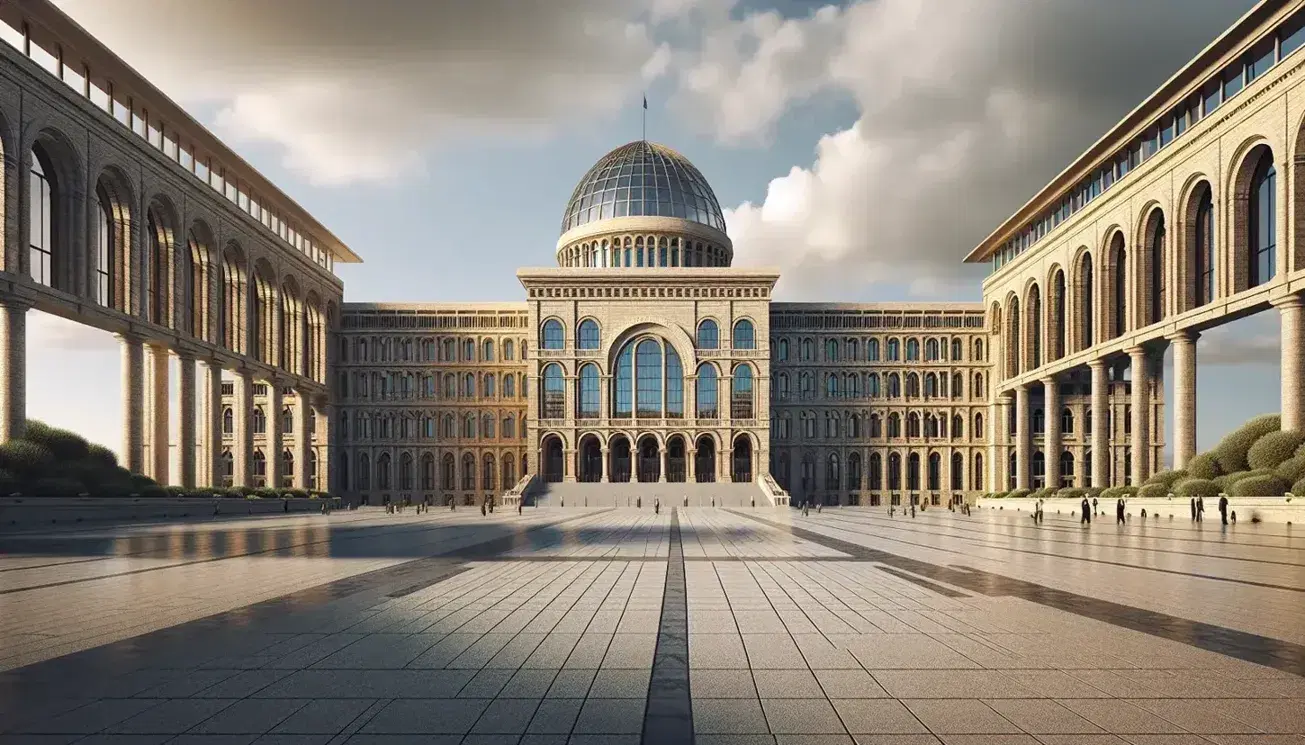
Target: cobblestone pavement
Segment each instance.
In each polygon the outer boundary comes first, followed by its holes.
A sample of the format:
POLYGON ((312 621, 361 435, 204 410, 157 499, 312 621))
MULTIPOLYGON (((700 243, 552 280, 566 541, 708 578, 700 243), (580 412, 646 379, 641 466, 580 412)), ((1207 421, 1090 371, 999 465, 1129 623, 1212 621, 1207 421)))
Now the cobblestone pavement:
POLYGON ((376 510, 321 516, 113 528, 0 538, 0 706, 0 743, 646 743, 1105 744, 1305 744, 1305 558, 1287 526, 1245 525, 1231 529, 1173 521, 1082 526, 1065 516, 1035 527, 1026 515, 986 509, 969 518, 934 509, 912 519, 869 510, 688 510, 554 510, 482 517, 476 512, 387 515, 376 510))

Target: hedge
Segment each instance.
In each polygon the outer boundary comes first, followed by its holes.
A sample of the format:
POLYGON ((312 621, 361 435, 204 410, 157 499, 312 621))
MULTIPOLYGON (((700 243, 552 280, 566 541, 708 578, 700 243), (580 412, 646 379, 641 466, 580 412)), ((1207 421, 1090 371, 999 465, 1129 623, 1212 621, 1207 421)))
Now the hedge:
POLYGON ((1059 498, 1069 498, 1080 499, 1087 494, 1087 489, 1067 487, 1059 490, 1055 496, 1059 498))
POLYGON ((1203 479, 1207 480, 1211 480, 1223 474, 1218 462, 1212 453, 1204 453, 1193 457, 1189 460, 1186 470, 1191 477, 1203 479))
POLYGON ((1305 477, 1292 484, 1291 493, 1296 496, 1305 495, 1305 477))
POLYGON ((1248 452, 1248 463, 1252 469, 1271 469, 1276 468, 1288 459, 1292 458, 1299 447, 1305 443, 1305 434, 1292 431, 1279 431, 1266 434, 1259 438, 1251 447, 1248 452))
POLYGON ((1212 480, 1196 478, 1188 478, 1175 485, 1174 490, 1175 495, 1183 498, 1202 497, 1217 497, 1221 492, 1221 487, 1212 480))
POLYGON ((1045 487, 1034 491, 1029 496, 1030 498, 1039 499, 1044 499, 1051 498, 1056 493, 1057 489, 1053 487, 1045 487))
POLYGON ((1167 498, 1170 492, 1170 488, 1166 483, 1147 483, 1137 489, 1136 496, 1140 498, 1153 499, 1162 499, 1167 498))
POLYGON ((1150 478, 1144 482, 1144 486, 1156 484, 1163 486, 1167 491, 1171 489, 1174 484, 1190 475, 1186 470, 1164 470, 1156 473, 1150 478))
POLYGON ((1137 490, 1134 486, 1115 486, 1104 489, 1099 496, 1103 500, 1113 501, 1122 497, 1126 499, 1131 498, 1136 494, 1137 490))
POLYGON ((1305 477, 1305 454, 1297 453, 1290 458, 1278 465, 1275 470, 1276 474, 1288 481, 1294 483, 1305 477))
POLYGON ((1026 489, 1017 489, 1007 493, 1006 498, 1024 498, 1029 496, 1033 491, 1026 489))
POLYGON ((1249 450, 1262 436, 1281 430, 1280 415, 1263 415, 1249 420, 1246 424, 1226 436, 1213 451, 1220 468, 1226 473, 1234 473, 1250 469, 1248 457, 1249 450))
POLYGON ((1235 482, 1229 491, 1232 495, 1242 497, 1265 497, 1282 496, 1293 486, 1284 479, 1276 475, 1271 475, 1255 476, 1241 479, 1235 482))

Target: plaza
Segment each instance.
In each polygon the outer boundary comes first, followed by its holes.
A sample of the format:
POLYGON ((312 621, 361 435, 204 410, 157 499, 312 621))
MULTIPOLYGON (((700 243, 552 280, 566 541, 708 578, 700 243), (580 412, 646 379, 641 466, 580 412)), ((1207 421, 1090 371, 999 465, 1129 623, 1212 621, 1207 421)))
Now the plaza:
POLYGON ((1289 526, 1098 521, 1084 529, 1073 515, 1049 515, 1043 524, 1004 510, 897 512, 845 509, 816 511, 650 507, 635 509, 531 509, 482 515, 476 510, 389 513, 377 508, 314 516, 221 519, 13 533, 0 540, 0 743, 662 743, 1287 743, 1305 736, 1305 630, 1297 616, 1305 578, 1289 526))

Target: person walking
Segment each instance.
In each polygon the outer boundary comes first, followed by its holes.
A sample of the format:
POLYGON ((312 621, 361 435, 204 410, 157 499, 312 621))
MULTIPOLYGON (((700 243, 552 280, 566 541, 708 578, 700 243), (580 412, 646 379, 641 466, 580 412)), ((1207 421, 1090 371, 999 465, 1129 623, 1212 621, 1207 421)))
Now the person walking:
POLYGON ((1096 497, 1093 497, 1091 503, 1093 517, 1099 514, 1098 501, 1096 497))
POLYGON ((1121 496, 1117 501, 1116 510, 1117 524, 1125 524, 1125 500, 1121 496))
POLYGON ((1194 523, 1197 519, 1197 506, 1196 497, 1190 497, 1190 503, 1191 519, 1194 523))
POLYGON ((914 518, 916 517, 916 504, 913 498, 910 507, 911 517, 914 518))
POLYGON ((1227 496, 1221 493, 1218 506, 1221 516, 1221 521, 1224 526, 1229 524, 1228 510, 1229 504, 1227 496))
POLYGON ((1086 496, 1082 498, 1081 509, 1082 514, 1081 519, 1081 524, 1090 524, 1091 520, 1091 506, 1087 497, 1086 496))
POLYGON ((1196 519, 1198 523, 1203 522, 1204 506, 1203 497, 1199 496, 1197 498, 1197 514, 1196 519))

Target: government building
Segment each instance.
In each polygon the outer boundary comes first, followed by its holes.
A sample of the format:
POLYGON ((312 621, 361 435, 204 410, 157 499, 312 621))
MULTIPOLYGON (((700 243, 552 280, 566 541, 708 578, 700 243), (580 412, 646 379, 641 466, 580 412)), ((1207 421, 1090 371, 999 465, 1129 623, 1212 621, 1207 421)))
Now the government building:
POLYGON ((442 303, 426 298, 347 302, 334 264, 362 260, 301 207, 46 0, 0 3, 0 145, 4 155, 0 309, 0 439, 19 436, 26 424, 26 312, 34 308, 112 332, 122 341, 123 464, 164 482, 190 486, 272 486, 323 490, 370 502, 409 500, 444 505, 582 500, 592 505, 653 498, 874 506, 948 502, 1018 488, 1136 484, 1167 467, 1163 356, 1174 359, 1173 465, 1180 468, 1196 453, 1196 339, 1203 330, 1270 308, 1282 315, 1282 427, 1305 429, 1305 204, 1295 191, 1305 158, 1304 0, 1263 0, 965 255, 991 269, 974 303, 793 303, 774 300, 777 270, 738 267, 722 210, 706 177, 676 150, 643 140, 620 145, 584 172, 569 199, 557 194, 561 223, 551 266, 519 269, 520 296, 493 303, 442 303))

